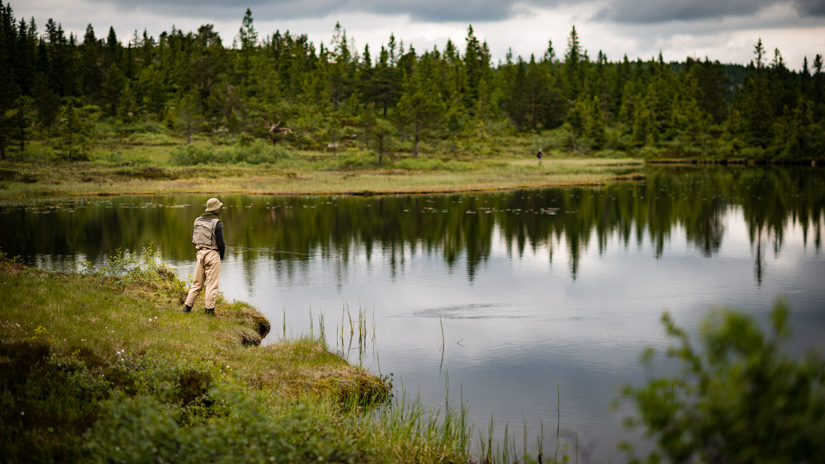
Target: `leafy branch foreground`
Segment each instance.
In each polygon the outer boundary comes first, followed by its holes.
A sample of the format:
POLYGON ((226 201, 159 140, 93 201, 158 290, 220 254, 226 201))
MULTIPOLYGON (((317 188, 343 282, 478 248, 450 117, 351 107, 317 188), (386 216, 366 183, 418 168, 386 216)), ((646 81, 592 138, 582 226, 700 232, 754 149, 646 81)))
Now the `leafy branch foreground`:
MULTIPOLYGON (((177 312, 185 286, 149 253, 142 264, 120 254, 93 273, 53 274, 29 268, 0 254, 0 285, 5 300, 0 310, 0 449, 4 462, 199 462, 472 463, 477 459, 470 454, 471 427, 464 409, 433 414, 416 401, 390 400, 391 383, 354 367, 328 351, 320 339, 284 340, 261 348, 242 334, 263 330, 252 309, 241 303, 221 303, 221 318, 177 312)), ((713 313, 700 332, 701 349, 693 348, 691 337, 665 315, 666 332, 678 342, 666 354, 682 362, 683 370, 677 376, 655 378, 644 386, 624 389, 637 407, 628 425, 643 428, 655 446, 647 462, 817 462, 825 451, 825 360, 817 351, 793 358, 781 349, 789 337, 788 310, 781 300, 771 314, 772 330, 767 336, 750 317, 727 311, 713 313)), ((480 463, 553 462, 542 456, 519 455, 508 436, 502 446, 482 442, 480 463)), ((628 446, 628 460, 639 461, 628 446)), ((572 457, 557 456, 564 463, 572 457)))
MULTIPOLYGON (((771 331, 766 335, 755 321, 747 316, 726 310, 712 313, 700 329, 701 350, 694 347, 687 332, 677 326, 667 313, 663 317, 666 333, 678 343, 668 349, 666 355, 679 361, 683 367, 677 376, 655 378, 644 387, 625 387, 625 394, 633 398, 637 406, 637 416, 628 420, 630 426, 643 427, 658 448, 647 457, 647 462, 768 463, 789 463, 822 462, 825 450, 825 359, 820 351, 811 350, 801 357, 794 357, 785 352, 781 346, 790 339, 789 309, 781 299, 770 313, 771 331)), ((643 359, 647 364, 653 360, 653 350, 648 350, 643 359)))

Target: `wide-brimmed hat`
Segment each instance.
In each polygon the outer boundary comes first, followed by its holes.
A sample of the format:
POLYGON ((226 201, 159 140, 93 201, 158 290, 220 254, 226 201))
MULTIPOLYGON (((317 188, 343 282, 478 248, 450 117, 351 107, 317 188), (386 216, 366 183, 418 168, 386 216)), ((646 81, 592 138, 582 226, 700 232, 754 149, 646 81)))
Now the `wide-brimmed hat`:
POLYGON ((223 205, 217 198, 211 198, 207 201, 206 206, 206 211, 216 211, 220 209, 223 205))

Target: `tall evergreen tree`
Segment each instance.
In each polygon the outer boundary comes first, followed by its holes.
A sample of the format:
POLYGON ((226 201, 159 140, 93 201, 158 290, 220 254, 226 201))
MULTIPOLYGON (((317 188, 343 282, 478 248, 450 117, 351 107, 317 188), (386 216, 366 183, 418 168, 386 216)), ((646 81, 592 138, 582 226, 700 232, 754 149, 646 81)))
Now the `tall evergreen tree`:
POLYGON ((25 20, 21 19, 18 26, 17 33, 15 60, 13 64, 16 82, 20 90, 22 95, 30 95, 33 84, 35 72, 36 44, 37 44, 36 27, 33 21, 27 24, 25 20))
POLYGON ((397 106, 398 111, 397 116, 402 128, 413 137, 414 147, 414 156, 419 157, 419 143, 429 130, 439 125, 445 110, 438 88, 434 86, 434 82, 430 73, 434 70, 431 56, 426 53, 414 67, 412 73, 408 74, 405 79, 404 91, 397 106))
POLYGON ((588 111, 586 126, 586 136, 591 141, 593 148, 598 149, 603 148, 607 140, 605 124, 603 111, 601 105, 601 99, 598 95, 594 95, 588 111))
POLYGON ((99 102, 102 98, 103 71, 102 68, 102 53, 100 44, 95 36, 94 29, 90 23, 86 29, 83 42, 81 47, 84 88, 85 95, 93 102, 99 102))
POLYGON ((124 76, 117 63, 112 62, 105 74, 104 81, 102 84, 102 94, 107 110, 109 116, 115 116, 118 112, 124 87, 124 76))
POLYGON ((464 67, 466 71, 467 87, 465 98, 468 108, 472 108, 480 96, 479 91, 480 84, 482 80, 489 80, 490 62, 490 54, 488 49, 486 43, 481 43, 476 37, 471 24, 468 28, 466 40, 466 46, 464 56, 464 67))
POLYGON ((565 86, 565 94, 568 99, 572 101, 576 100, 581 92, 585 76, 585 64, 583 58, 583 54, 577 32, 574 25, 568 38, 568 46, 565 56, 565 60, 562 68, 565 86))

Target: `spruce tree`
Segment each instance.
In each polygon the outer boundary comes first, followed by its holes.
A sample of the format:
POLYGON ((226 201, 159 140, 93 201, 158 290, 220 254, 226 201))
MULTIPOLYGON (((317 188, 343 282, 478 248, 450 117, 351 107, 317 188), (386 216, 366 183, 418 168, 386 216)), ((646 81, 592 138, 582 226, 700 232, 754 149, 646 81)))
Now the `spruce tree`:
POLYGON ((434 82, 429 74, 433 64, 429 55, 425 54, 415 66, 412 73, 406 76, 404 90, 397 106, 398 111, 397 115, 401 128, 413 137, 414 147, 414 158, 419 156, 419 144, 422 138, 432 129, 440 125, 445 108, 438 89, 433 84, 434 82))
POLYGON ((590 105, 586 125, 586 136, 591 142, 593 148, 598 149, 603 148, 607 141, 607 138, 605 124, 601 103, 601 99, 595 94, 590 105))
POLYGON ((94 29, 90 23, 86 29, 81 49, 84 87, 84 91, 87 98, 96 103, 102 99, 102 94, 103 72, 101 68, 102 62, 102 54, 100 44, 95 36, 94 29))

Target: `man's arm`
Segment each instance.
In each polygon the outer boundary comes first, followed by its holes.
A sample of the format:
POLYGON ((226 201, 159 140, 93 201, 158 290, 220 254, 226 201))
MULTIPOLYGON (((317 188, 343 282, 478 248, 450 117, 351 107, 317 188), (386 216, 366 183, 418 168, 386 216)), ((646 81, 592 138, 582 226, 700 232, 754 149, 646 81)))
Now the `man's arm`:
POLYGON ((216 243, 221 259, 225 258, 224 257, 225 249, 225 243, 223 233, 222 222, 218 221, 215 227, 215 235, 216 243))

